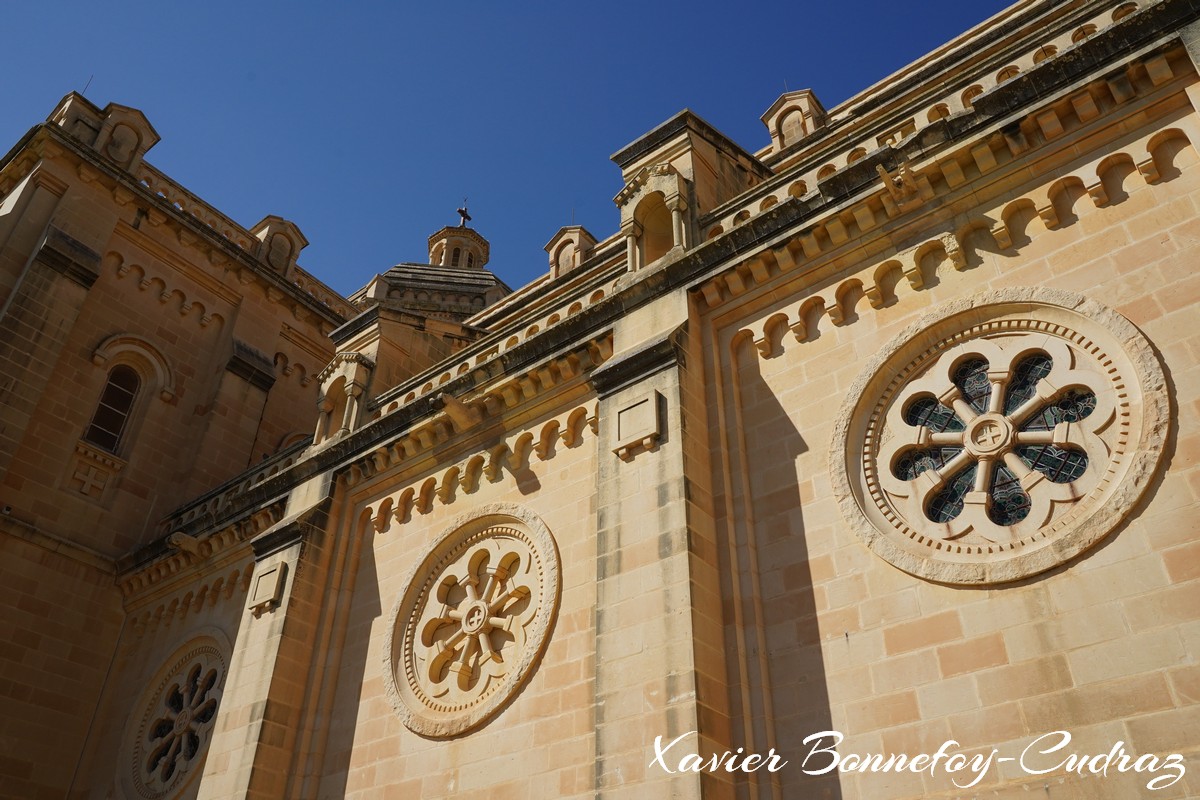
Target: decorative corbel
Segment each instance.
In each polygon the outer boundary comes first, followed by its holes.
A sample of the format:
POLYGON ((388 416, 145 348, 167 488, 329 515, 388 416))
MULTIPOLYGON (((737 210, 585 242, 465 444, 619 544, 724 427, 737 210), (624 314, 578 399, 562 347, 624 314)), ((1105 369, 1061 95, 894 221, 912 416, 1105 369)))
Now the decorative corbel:
POLYGON ((457 398, 447 393, 441 393, 439 397, 445 412, 452 422, 457 433, 461 433, 473 428, 481 422, 483 417, 481 411, 475 406, 466 404, 457 398))

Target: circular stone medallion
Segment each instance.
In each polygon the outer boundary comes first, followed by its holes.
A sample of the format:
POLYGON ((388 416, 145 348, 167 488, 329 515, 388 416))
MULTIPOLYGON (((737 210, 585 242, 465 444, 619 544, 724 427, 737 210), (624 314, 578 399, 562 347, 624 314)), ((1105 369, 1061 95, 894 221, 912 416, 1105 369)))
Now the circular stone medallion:
POLYGON ((547 642, 559 601, 559 557, 552 537, 540 519, 522 507, 500 503, 458 520, 436 541, 407 578, 405 590, 396 607, 386 649, 385 680, 390 700, 407 727, 425 737, 443 738, 469 731, 495 714, 528 677, 547 642))
POLYGON ((997 291, 944 306, 905 331, 871 362, 853 386, 837 420, 829 457, 834 490, 844 519, 869 548, 899 568, 926 579, 955 584, 997 583, 1027 577, 1061 564, 1099 542, 1130 513, 1158 466, 1169 426, 1166 385, 1161 366, 1145 337, 1124 317, 1092 300, 1056 289, 1011 289, 997 291))

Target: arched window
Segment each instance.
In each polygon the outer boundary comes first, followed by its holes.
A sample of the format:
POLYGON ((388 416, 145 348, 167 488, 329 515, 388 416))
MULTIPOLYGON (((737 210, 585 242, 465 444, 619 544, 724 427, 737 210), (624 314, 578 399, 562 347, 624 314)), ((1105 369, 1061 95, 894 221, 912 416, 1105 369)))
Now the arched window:
POLYGON ((451 265, 456 267, 459 265, 461 256, 461 249, 457 247, 452 251, 451 265))
POLYGON ((468 253, 467 260, 466 264, 467 268, 473 268, 474 264, 474 259, 472 253, 468 253))
POLYGON ((115 454, 134 404, 141 381, 135 370, 125 365, 118 365, 112 369, 92 419, 84 435, 85 440, 115 454))

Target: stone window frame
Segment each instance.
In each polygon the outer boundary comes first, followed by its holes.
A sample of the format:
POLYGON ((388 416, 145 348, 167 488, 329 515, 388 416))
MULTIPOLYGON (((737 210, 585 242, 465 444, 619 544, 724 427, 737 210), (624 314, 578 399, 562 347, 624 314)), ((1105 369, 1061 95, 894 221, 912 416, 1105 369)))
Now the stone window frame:
POLYGON ((91 360, 94 365, 105 369, 105 382, 95 397, 91 413, 81 435, 81 441, 126 459, 150 405, 150 398, 156 395, 162 402, 170 404, 175 401, 176 392, 173 372, 165 357, 149 341, 129 334, 117 334, 107 338, 92 352, 91 360), (115 369, 122 366, 132 369, 139 379, 140 386, 129 408, 115 448, 110 449, 86 437, 115 369))
MULTIPOLYGON (((561 598, 561 564, 555 539, 542 520, 529 509, 513 504, 496 502, 459 516, 447 526, 409 571, 401 585, 405 587, 392 609, 383 655, 384 684, 390 704, 408 729, 426 738, 443 739, 471 732, 501 712, 529 679, 547 647, 561 598), (461 573, 477 555, 479 545, 495 530, 520 539, 525 552, 531 555, 538 585, 530 594, 536 596, 536 611, 522 615, 520 636, 512 640, 517 646, 502 670, 491 670, 483 694, 464 702, 443 704, 431 699, 425 691, 430 682, 423 680, 419 672, 430 652, 439 653, 419 639, 424 631, 443 628, 446 616, 464 628, 454 636, 464 639, 481 635, 470 614, 478 599, 472 595, 456 603, 446 593, 447 577, 461 573), (431 611, 433 604, 442 604, 440 611, 431 611)), ((485 657, 482 647, 464 647, 455 654, 466 657, 474 670, 497 663, 485 657)), ((498 627, 508 622, 503 611, 492 622, 498 627)), ((443 639, 447 649, 462 643, 443 639)))
MULTIPOLYGON (((844 520, 867 547, 896 567, 926 580, 959 585, 998 584, 1029 577, 1067 562, 1102 541, 1128 517, 1157 472, 1171 424, 1164 371, 1149 341, 1126 317, 1082 295, 1055 289, 1017 287, 991 291, 943 305, 908 327, 871 359, 851 388, 834 425, 829 455, 833 491, 844 520), (886 455, 889 437, 901 412, 901 395, 923 380, 933 395, 946 375, 945 356, 958 364, 967 351, 982 349, 986 335, 1034 332, 1044 342, 1039 349, 1054 348, 1062 360, 1063 345, 1045 343, 1060 340, 1088 358, 1077 370, 1103 373, 1108 384, 1097 386, 1098 414, 1109 414, 1104 405, 1121 395, 1110 416, 1129 429, 1116 438, 1120 442, 1107 457, 1076 428, 1072 445, 1091 450, 1081 497, 1067 511, 1011 540, 988 546, 958 544, 955 533, 895 506, 887 493, 886 455)), ((1099 379, 1075 376, 1076 385, 1099 379)))

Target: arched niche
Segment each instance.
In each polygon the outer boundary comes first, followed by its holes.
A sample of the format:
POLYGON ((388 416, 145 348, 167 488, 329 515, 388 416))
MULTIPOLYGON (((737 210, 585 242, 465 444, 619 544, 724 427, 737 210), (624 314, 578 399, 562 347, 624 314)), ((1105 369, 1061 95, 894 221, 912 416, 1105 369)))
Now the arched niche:
POLYGON ((660 259, 674 248, 686 248, 692 239, 695 220, 688 213, 689 183, 668 162, 643 168, 629 182, 614 200, 621 209, 621 228, 627 242, 627 259, 629 271, 636 271, 660 259))

